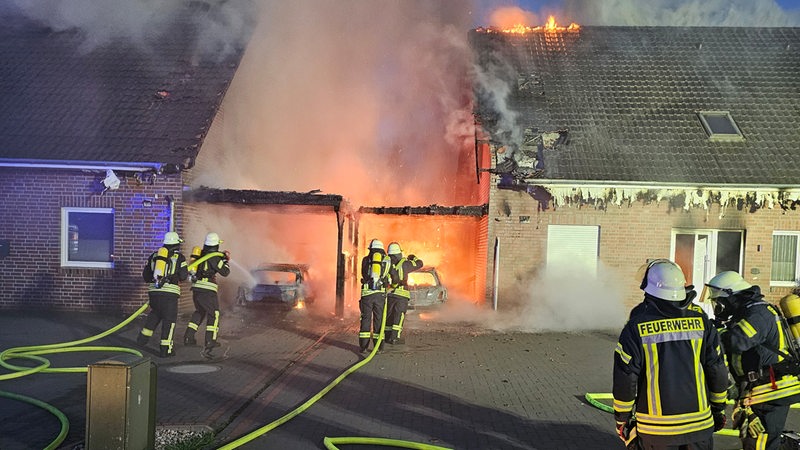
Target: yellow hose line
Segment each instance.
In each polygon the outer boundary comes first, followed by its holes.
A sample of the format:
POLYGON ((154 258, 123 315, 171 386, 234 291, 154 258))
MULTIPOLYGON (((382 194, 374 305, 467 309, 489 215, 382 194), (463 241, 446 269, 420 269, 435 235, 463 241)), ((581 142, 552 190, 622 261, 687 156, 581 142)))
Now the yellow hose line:
POLYGON ((326 448, 330 450, 339 450, 335 444, 353 445, 364 444, 389 446, 403 448, 425 450, 450 450, 452 449, 432 445, 406 441, 392 439, 357 437, 325 437, 323 441, 326 448))
POLYGON ((0 396, 14 400, 23 401, 46 410, 55 416, 61 424, 61 431, 54 441, 53 441, 44 449, 47 450, 56 449, 63 441, 67 436, 69 429, 69 422, 66 416, 61 411, 46 403, 36 399, 23 395, 0 391, 0 396))
POLYGON ((225 254, 221 252, 212 252, 210 253, 205 255, 192 262, 192 263, 187 266, 188 270, 192 270, 198 266, 203 262, 214 256, 219 256, 224 258, 225 254))
MULTIPOLYGON (((591 405, 606 412, 613 413, 613 407, 601 402, 600 400, 613 400, 613 394, 607 393, 586 393, 585 398, 591 405)), ((714 434, 729 436, 739 436, 739 431, 732 429, 723 429, 716 432, 714 434)), ((794 409, 800 408, 800 403, 795 403, 789 407, 794 409)), ((734 404, 734 400, 728 400, 727 404, 734 404)))
MULTIPOLYGON (((46 373, 69 373, 88 372, 88 366, 78 367, 51 368, 49 360, 40 356, 44 354, 92 351, 104 351, 130 353, 142 357, 141 351, 125 347, 105 346, 79 346, 100 339, 117 331, 132 321, 147 309, 149 305, 146 303, 121 323, 110 329, 94 336, 70 342, 9 348, 0 353, 0 365, 12 371, 11 373, 0 375, 0 381, 17 378, 39 372, 46 373), (13 359, 24 359, 36 361, 39 365, 32 367, 18 366, 5 361, 13 359)), ((26 402, 46 410, 57 417, 61 424, 61 430, 58 436, 44 449, 48 450, 57 448, 64 440, 68 434, 69 426, 68 420, 63 413, 51 405, 39 400, 23 395, 0 391, 0 397, 26 402)))
MULTIPOLYGON (((367 357, 353 365, 340 375, 314 396, 290 412, 276 420, 237 439, 217 449, 218 450, 227 450, 234 449, 259 437, 287 422, 307 409, 334 388, 340 382, 348 376, 371 361, 383 343, 386 320, 387 301, 385 296, 380 334, 377 343, 367 357)), ((354 437, 340 438, 331 438, 325 437, 324 442, 327 448, 336 450, 336 446, 328 447, 328 442, 332 440, 357 440, 361 442, 339 442, 342 443, 365 444, 376 444, 428 450, 451 450, 448 449, 405 441, 377 438, 354 437)))

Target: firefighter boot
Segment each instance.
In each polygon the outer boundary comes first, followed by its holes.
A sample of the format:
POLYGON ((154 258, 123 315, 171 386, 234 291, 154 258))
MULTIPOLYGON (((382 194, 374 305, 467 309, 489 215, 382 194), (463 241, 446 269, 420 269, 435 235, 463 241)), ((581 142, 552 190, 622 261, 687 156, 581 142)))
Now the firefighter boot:
POLYGON ((369 345, 369 339, 367 338, 361 338, 359 339, 360 353, 366 353, 368 349, 369 345))
POLYGON ((216 347, 220 346, 220 344, 215 341, 211 341, 211 342, 206 343, 201 353, 201 356, 207 359, 213 359, 214 355, 212 354, 212 350, 216 347))
POLYGON ((147 344, 149 340, 149 336, 143 335, 145 334, 140 333, 137 337, 137 341, 136 339, 137 344, 141 347, 146 347, 147 344))
POLYGON ((191 329, 192 328, 187 328, 183 339, 183 342, 185 346, 193 346, 197 345, 197 343, 195 337, 195 330, 191 329))
POLYGON ((384 343, 382 342, 381 341, 379 345, 379 341, 378 339, 374 339, 374 346, 378 348, 378 353, 382 353, 384 349, 384 343))
POLYGON ((175 354, 174 350, 170 350, 169 346, 165 345, 161 345, 160 348, 160 357, 164 358, 169 357, 173 357, 176 355, 175 354))

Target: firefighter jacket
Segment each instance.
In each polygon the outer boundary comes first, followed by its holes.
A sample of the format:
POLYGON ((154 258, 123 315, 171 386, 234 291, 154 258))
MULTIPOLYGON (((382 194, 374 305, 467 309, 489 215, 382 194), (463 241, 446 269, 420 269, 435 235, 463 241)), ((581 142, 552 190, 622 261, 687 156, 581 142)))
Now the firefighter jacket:
POLYGON ((732 294, 730 301, 734 305, 732 317, 721 334, 723 344, 729 363, 731 372, 736 380, 745 384, 745 388, 740 394, 744 399, 744 403, 751 405, 776 401, 800 393, 800 383, 795 365, 786 360, 780 353, 789 355, 788 342, 792 337, 782 324, 780 315, 773 305, 765 302, 758 286, 753 286, 745 290, 732 294))
POLYGON ((642 435, 648 435, 669 445, 675 445, 709 438, 713 430, 712 406, 717 410, 722 410, 727 399, 728 378, 718 332, 708 317, 698 305, 689 303, 685 310, 676 304, 646 294, 644 301, 632 310, 628 321, 621 332, 615 351, 613 374, 613 408, 617 422, 626 422, 635 414, 637 432, 642 435))
POLYGON ((179 283, 188 278, 188 265, 185 258, 179 251, 177 246, 165 246, 169 252, 167 258, 166 271, 164 277, 163 284, 158 283, 154 278, 154 274, 158 252, 153 252, 149 257, 147 262, 144 267, 142 275, 144 280, 149 283, 148 292, 162 292, 180 295, 180 288, 179 283))
POLYGON ((368 255, 362 258, 361 269, 361 296, 363 297, 378 293, 385 294, 389 286, 390 278, 390 270, 391 262, 385 251, 377 249, 370 249, 368 255))
POLYGON ((199 259, 208 255, 210 257, 204 260, 197 265, 195 275, 193 278, 192 287, 193 290, 206 290, 216 292, 218 291, 218 286, 216 282, 216 273, 226 278, 230 273, 230 268, 228 260, 225 254, 217 250, 216 246, 213 248, 205 247, 201 253, 199 259))
POLYGON ((406 299, 410 299, 410 293, 408 289, 408 274, 423 267, 423 261, 410 254, 408 258, 391 255, 390 259, 392 263, 390 271, 390 280, 389 295, 394 295, 406 299))

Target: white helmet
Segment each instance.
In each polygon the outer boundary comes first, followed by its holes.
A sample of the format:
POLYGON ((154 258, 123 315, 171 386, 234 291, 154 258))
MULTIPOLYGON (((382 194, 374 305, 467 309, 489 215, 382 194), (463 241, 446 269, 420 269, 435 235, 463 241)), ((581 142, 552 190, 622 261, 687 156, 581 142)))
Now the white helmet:
POLYGON ((206 235, 204 245, 207 246, 216 246, 222 243, 224 241, 220 239, 218 234, 214 232, 211 232, 206 235))
POLYGON ((649 294, 660 299, 671 301, 683 301, 687 298, 686 283, 685 277, 680 267, 675 263, 666 259, 658 259, 649 263, 640 288, 649 294))
POLYGON ((179 237, 178 233, 177 233, 173 231, 172 231, 165 233, 163 241, 163 245, 174 245, 183 242, 179 237))
POLYGON ((387 251, 388 255, 398 255, 402 254, 402 250, 399 244, 395 242, 393 242, 389 244, 388 249, 387 251))
POLYGON ((743 277, 738 273, 734 271, 723 271, 712 278, 712 279, 705 285, 710 288, 710 298, 714 298, 727 297, 733 294, 752 287, 752 285, 743 279, 743 277))
POLYGON ((384 249, 384 245, 380 240, 376 239, 372 239, 370 242, 368 249, 378 249, 382 250, 384 249))

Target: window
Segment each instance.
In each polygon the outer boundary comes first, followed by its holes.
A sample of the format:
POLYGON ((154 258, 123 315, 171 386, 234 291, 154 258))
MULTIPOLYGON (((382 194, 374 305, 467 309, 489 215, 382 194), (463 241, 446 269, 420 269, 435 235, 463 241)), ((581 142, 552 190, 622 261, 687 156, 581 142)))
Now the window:
POLYGON ((549 225, 547 240, 547 270, 581 271, 593 276, 597 275, 599 239, 599 226, 568 225, 549 225))
POLYGON ((774 286, 795 286, 800 276, 797 265, 798 259, 798 239, 800 232, 783 232, 777 231, 773 233, 772 246, 772 255, 770 284, 774 286))
POLYGON ((741 274, 744 232, 740 230, 672 230, 672 253, 674 260, 683 270, 688 284, 694 284, 699 294, 706 282, 719 272, 731 270, 741 274))
POLYGON ((698 116, 706 133, 711 141, 744 141, 743 135, 728 111, 700 111, 698 116))
POLYGON ((114 210, 110 208, 62 208, 61 245, 61 265, 68 267, 109 268, 113 267, 114 222, 114 210))

